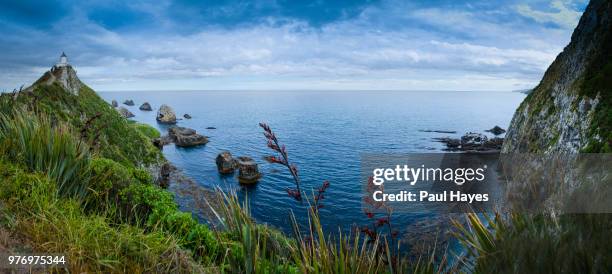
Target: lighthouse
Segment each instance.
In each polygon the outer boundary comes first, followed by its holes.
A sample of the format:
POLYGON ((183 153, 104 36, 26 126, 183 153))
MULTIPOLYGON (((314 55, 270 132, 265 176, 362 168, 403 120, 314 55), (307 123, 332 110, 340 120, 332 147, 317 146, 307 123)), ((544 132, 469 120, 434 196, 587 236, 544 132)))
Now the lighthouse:
POLYGON ((64 67, 69 65, 68 62, 66 54, 63 51, 62 54, 59 59, 59 61, 56 65, 56 67, 64 67))

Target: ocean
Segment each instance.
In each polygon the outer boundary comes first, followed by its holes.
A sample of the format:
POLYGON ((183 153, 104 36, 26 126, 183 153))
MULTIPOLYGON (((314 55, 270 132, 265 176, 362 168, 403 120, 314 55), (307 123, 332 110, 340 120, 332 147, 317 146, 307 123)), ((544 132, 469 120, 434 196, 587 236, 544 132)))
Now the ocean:
MULTIPOLYGON (((289 212, 294 210, 299 222, 305 223, 306 207, 287 195, 286 188, 294 186, 289 171, 282 166, 268 163, 262 158, 272 154, 258 124, 263 121, 269 124, 282 144, 286 145, 290 161, 298 166, 303 189, 317 189, 326 179, 331 184, 322 203, 321 220, 328 231, 348 230, 355 225, 359 226, 371 223, 362 211, 362 184, 360 177, 360 154, 365 153, 382 153, 443 152, 444 145, 431 139, 435 137, 459 137, 466 132, 481 132, 496 125, 507 129, 514 112, 524 98, 524 94, 516 92, 381 91, 141 91, 119 92, 99 92, 103 98, 109 102, 114 99, 135 114, 134 120, 152 125, 165 134, 168 126, 159 124, 155 120, 156 111, 162 103, 171 106, 180 118, 187 112, 193 118, 180 120, 177 125, 193 128, 199 133, 209 137, 209 143, 204 146, 192 148, 180 148, 170 144, 162 150, 166 158, 199 184, 207 188, 221 187, 226 190, 235 189, 240 197, 248 196, 252 215, 258 222, 269 224, 286 232, 291 231, 289 212), (249 156, 256 160, 263 175, 258 184, 247 187, 240 186, 235 177, 218 175, 214 158, 223 150, 228 150, 235 156, 249 156), (137 109, 144 102, 149 102, 154 110, 148 112, 137 109), (128 98, 134 100, 135 106, 126 106, 121 103, 128 98), (428 132, 422 130, 456 131, 456 134, 428 132)), ((431 217, 427 214, 395 214, 392 219, 395 227, 404 228, 431 217)), ((183 210, 193 211, 184 204, 179 200, 183 210)))

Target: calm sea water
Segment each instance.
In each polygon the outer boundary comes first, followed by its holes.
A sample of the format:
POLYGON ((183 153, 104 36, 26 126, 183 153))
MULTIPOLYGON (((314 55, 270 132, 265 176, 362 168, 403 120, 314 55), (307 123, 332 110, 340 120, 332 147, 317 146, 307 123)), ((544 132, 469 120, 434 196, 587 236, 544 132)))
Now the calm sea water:
MULTIPOLYGON (((287 170, 280 166, 267 163, 262 158, 270 153, 258 122, 268 122, 282 143, 286 145, 291 161, 298 165, 304 189, 317 188, 325 179, 331 183, 321 214, 324 225, 329 228, 340 226, 346 230, 353 224, 361 225, 369 223, 361 208, 360 153, 441 152, 443 145, 432 141, 433 137, 451 136, 455 138, 468 131, 481 132, 496 125, 506 128, 515 110, 524 98, 524 94, 513 92, 412 92, 352 91, 172 91, 157 92, 142 91, 138 92, 101 92, 101 96, 108 101, 115 99, 121 104, 125 99, 133 99, 137 105, 128 108, 136 115, 135 120, 149 124, 164 132, 168 128, 155 122, 156 109, 162 104, 169 104, 181 118, 184 113, 191 114, 192 119, 179 121, 178 125, 192 128, 209 137, 210 143, 196 148, 178 148, 173 145, 166 146, 163 151, 168 159, 201 185, 207 187, 219 186, 224 189, 236 189, 241 196, 248 194, 252 213, 258 222, 267 223, 286 231, 290 231, 289 210, 293 210, 300 220, 304 220, 304 207, 288 196, 284 189, 294 186, 287 170), (241 187, 234 177, 220 176, 216 171, 215 158, 221 150, 228 150, 235 156, 249 156, 255 159, 264 175, 258 184, 252 187, 241 187), (155 111, 145 113, 137 108, 145 101, 151 104, 155 111), (456 130, 458 134, 427 133, 418 130, 456 130)), ((405 227, 429 215, 394 215, 395 227, 405 227)))

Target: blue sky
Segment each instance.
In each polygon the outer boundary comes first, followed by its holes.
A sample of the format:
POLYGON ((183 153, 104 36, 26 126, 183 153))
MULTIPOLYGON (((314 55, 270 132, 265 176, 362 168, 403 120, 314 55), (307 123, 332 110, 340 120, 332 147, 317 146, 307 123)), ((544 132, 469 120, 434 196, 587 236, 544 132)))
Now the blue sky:
POLYGON ((30 84, 56 61, 62 51, 66 52, 82 80, 97 90, 306 89, 465 90, 515 90, 535 86, 550 63, 569 41, 573 29, 587 4, 587 0, 548 0, 452 1, 448 0, 412 1, 381 0, 357 1, 286 1, 275 0, 253 1, 61 1, 0 1, 0 91, 30 84))

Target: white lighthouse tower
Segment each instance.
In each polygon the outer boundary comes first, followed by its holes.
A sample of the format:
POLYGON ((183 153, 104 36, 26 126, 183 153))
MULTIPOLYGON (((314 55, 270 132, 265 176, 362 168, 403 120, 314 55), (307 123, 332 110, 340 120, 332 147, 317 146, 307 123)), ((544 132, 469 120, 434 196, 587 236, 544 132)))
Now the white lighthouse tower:
POLYGON ((66 54, 63 51, 62 54, 59 59, 59 61, 56 65, 56 67, 64 67, 69 65, 68 62, 66 54))

